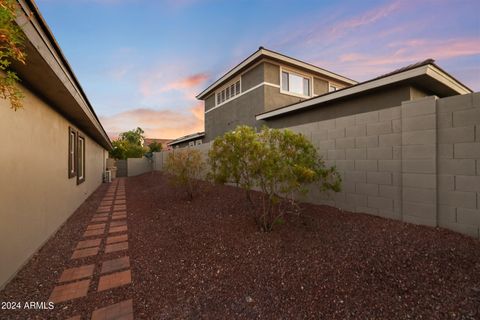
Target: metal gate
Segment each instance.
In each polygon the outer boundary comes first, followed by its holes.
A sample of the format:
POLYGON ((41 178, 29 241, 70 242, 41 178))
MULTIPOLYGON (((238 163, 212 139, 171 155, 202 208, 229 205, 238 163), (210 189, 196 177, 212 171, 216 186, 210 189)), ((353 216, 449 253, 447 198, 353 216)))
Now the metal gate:
POLYGON ((128 171, 127 160, 118 160, 116 161, 117 169, 117 177, 127 177, 128 175, 128 171))

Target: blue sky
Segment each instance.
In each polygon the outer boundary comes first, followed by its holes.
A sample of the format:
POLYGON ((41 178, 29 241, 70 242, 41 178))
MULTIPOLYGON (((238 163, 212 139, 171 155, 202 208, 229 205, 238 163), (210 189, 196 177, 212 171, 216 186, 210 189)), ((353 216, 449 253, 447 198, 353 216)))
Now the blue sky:
POLYGON ((480 89, 480 1, 471 0, 323 1, 278 1, 152 0, 36 0, 40 9, 81 83, 104 126, 111 136, 138 126, 144 128, 148 137, 171 138, 203 130, 203 104, 195 99, 196 94, 261 46, 289 55, 360 81, 369 79, 425 58, 434 58, 439 65, 475 91, 480 89))

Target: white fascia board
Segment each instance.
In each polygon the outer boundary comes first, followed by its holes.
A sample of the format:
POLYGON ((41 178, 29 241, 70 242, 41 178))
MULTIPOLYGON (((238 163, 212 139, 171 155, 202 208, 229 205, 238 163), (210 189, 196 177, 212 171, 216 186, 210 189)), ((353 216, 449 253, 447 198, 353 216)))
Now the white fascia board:
POLYGON ((246 66, 256 59, 261 56, 269 57, 275 59, 309 70, 322 74, 331 78, 336 79, 348 83, 352 85, 359 83, 352 80, 323 69, 300 61, 277 53, 271 51, 266 49, 260 49, 255 53, 241 63, 235 67, 196 96, 197 99, 202 99, 208 94, 215 88, 238 72, 246 66))
POLYGON ((212 84, 199 94, 195 97, 198 99, 201 99, 213 89, 232 76, 240 70, 245 66, 249 64, 260 56, 262 55, 263 49, 259 50, 244 61, 235 67, 219 79, 212 84))
POLYGON ((311 70, 329 77, 335 79, 354 85, 358 83, 358 82, 342 76, 321 68, 315 66, 301 61, 296 59, 291 58, 277 53, 266 50, 265 55, 270 57, 276 59, 304 68, 308 70, 311 70))
POLYGON ((456 80, 438 68, 433 65, 430 65, 427 71, 427 75, 442 83, 458 93, 459 94, 467 94, 472 92, 472 91, 456 80))
POLYGON ((16 21, 23 32, 38 52, 49 65, 51 69, 69 92, 83 112, 85 113, 91 122, 104 138, 107 144, 111 145, 110 140, 101 124, 97 119, 88 105, 86 99, 76 84, 74 77, 66 68, 54 47, 42 29, 39 22, 34 14, 30 10, 25 0, 18 0, 22 14, 17 15, 16 21))

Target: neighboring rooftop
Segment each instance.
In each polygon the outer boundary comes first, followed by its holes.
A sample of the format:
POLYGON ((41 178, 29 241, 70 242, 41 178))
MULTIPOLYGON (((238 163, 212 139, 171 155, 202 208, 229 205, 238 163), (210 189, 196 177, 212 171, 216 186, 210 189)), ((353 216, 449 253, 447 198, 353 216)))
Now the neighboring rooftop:
POLYGON ((185 142, 199 138, 203 137, 205 136, 205 132, 199 132, 195 133, 183 136, 173 140, 166 144, 169 146, 175 145, 180 143, 185 142))
POLYGON ((434 59, 426 59, 426 60, 404 67, 364 82, 359 83, 345 88, 308 99, 273 110, 256 115, 256 120, 262 120, 313 107, 323 103, 330 103, 337 99, 343 99, 351 97, 384 87, 398 84, 407 83, 417 86, 437 96, 442 97, 460 94, 467 94, 473 91, 435 64, 434 59))
POLYGON ((264 58, 268 58, 286 63, 290 65, 309 70, 323 75, 330 78, 352 85, 357 84, 357 81, 350 79, 346 77, 299 60, 265 48, 261 47, 251 55, 234 67, 196 96, 198 99, 202 99, 208 96, 213 90, 226 81, 230 80, 230 79, 256 62, 264 58))

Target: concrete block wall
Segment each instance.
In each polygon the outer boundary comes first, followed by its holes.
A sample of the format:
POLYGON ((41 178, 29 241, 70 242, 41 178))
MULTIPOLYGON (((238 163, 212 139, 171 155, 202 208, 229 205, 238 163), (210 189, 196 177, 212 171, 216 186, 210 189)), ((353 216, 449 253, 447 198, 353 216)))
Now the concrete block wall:
MULTIPOLYGON (((182 150, 185 148, 181 148, 179 149, 168 150, 164 151, 158 152, 153 153, 153 170, 159 171, 163 171, 165 169, 167 161, 169 154, 182 150)), ((188 147, 189 148, 190 148, 198 150, 202 153, 203 159, 207 160, 208 158, 208 152, 210 148, 211 144, 211 142, 207 142, 209 143, 202 143, 204 144, 188 147)), ((208 169, 206 165, 205 167, 205 171, 201 174, 205 177, 206 177, 208 169)))
POLYGON ((389 218, 399 219, 401 211, 401 128, 399 124, 401 120, 401 107, 397 107, 378 111, 358 114, 320 122, 291 127, 289 129, 306 135, 318 149, 320 154, 324 159, 327 165, 335 165, 341 174, 343 182, 342 192, 325 194, 312 187, 306 200, 314 203, 331 205, 353 212, 362 212, 389 218))
MULTIPOLYGON (((404 102, 401 106, 287 128, 303 134, 316 146, 327 165, 335 165, 343 177, 342 193, 321 193, 313 186, 304 200, 313 203, 330 205, 353 212, 360 212, 422 225, 439 226, 475 237, 480 239, 480 93, 442 98, 430 97, 404 102)), ((163 170, 168 152, 155 155, 155 170, 163 170)), ((206 158, 210 143, 199 146, 206 158)))
POLYGON ((309 193, 306 200, 314 203, 330 205, 354 212, 361 212, 423 225, 443 227, 475 237, 480 239, 480 93, 445 98, 429 97, 405 102, 397 107, 292 127, 288 128, 303 134, 313 142, 328 165, 335 165, 342 175, 343 189, 341 193, 322 194, 312 188, 309 193))
POLYGON ((438 177, 438 225, 450 229, 476 237, 480 237, 480 92, 470 95, 456 96, 437 100, 437 118, 438 130, 437 134, 438 146, 438 177))
POLYGON ((128 176, 135 176, 148 172, 152 171, 153 167, 153 162, 149 159, 144 157, 142 158, 128 158, 127 161, 127 168, 128 176))

